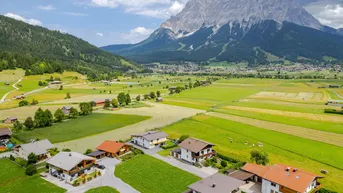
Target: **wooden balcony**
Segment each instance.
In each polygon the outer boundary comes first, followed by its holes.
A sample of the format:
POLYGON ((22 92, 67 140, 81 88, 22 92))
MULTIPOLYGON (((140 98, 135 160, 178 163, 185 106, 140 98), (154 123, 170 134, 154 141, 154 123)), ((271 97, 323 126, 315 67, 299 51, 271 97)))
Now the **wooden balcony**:
POLYGON ((84 167, 77 167, 76 169, 69 171, 69 174, 77 173, 84 170, 92 167, 93 165, 94 167, 94 163, 91 163, 89 164, 84 167))
POLYGON ((216 155, 216 151, 212 150, 212 152, 206 154, 200 155, 198 155, 192 154, 192 158, 200 158, 204 157, 215 156, 216 155))
POLYGON ((322 184, 321 184, 317 182, 317 187, 311 190, 309 193, 315 193, 319 191, 322 187, 322 184))

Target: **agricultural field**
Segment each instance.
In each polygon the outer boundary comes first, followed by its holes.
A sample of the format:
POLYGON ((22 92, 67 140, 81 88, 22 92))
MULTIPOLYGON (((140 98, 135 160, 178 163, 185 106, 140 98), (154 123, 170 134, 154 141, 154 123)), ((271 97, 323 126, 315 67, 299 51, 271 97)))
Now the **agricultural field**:
POLYGON ((201 179, 200 178, 168 164, 155 158, 151 157, 147 155, 143 155, 134 158, 128 161, 122 163, 116 166, 115 172, 115 176, 121 179, 128 184, 137 190, 143 193, 159 193, 163 192, 174 193, 178 193, 183 192, 187 190, 187 186, 201 179))
POLYGON ((318 87, 333 84, 343 85, 341 81, 333 80, 294 80, 238 79, 222 79, 209 86, 185 91, 180 94, 166 97, 164 103, 181 106, 207 110, 208 112, 169 126, 164 129, 173 139, 185 134, 217 144, 217 151, 248 162, 250 152, 259 141, 265 145, 261 149, 269 154, 272 163, 281 163, 305 169, 318 174, 322 168, 330 171, 322 181, 326 188, 339 191, 343 184, 337 180, 343 175, 343 142, 343 115, 325 114, 323 109, 330 108, 339 110, 341 107, 325 106, 326 102, 331 99, 337 99, 332 94, 340 93, 342 89, 319 89, 318 87), (235 142, 230 143, 229 137, 235 142))
POLYGON ((216 144, 215 150, 223 154, 245 161, 249 161, 250 151, 254 149, 259 149, 268 153, 272 163, 279 163, 297 167, 319 174, 321 169, 327 169, 329 172, 322 181, 327 188, 337 190, 343 186, 343 183, 339 181, 340 177, 343 173, 342 162, 343 164, 343 148, 336 146, 307 139, 266 129, 212 116, 206 115, 200 115, 167 127, 163 129, 171 138, 177 138, 183 135, 189 135, 193 137, 205 140, 216 144), (264 143, 262 148, 251 145, 259 142, 264 143), (232 144, 229 139, 233 140, 232 144), (248 145, 244 144, 248 141, 248 145))
POLYGON ((0 188, 1 186, 0 192, 7 193, 19 193, 23 192, 28 193, 34 193, 38 192, 47 193, 60 193, 65 192, 65 190, 54 185, 40 178, 41 177, 37 174, 31 177, 25 175, 25 170, 13 163, 7 159, 0 159, 0 188))
POLYGON ((94 188, 89 190, 84 193, 120 193, 119 191, 111 187, 106 186, 102 186, 104 187, 94 188))
POLYGON ((24 71, 20 69, 16 69, 18 70, 9 70, 1 71, 0 74, 0 99, 8 92, 15 90, 12 86, 15 82, 17 82, 20 78, 24 76, 24 71), (5 83, 7 83, 10 85, 5 85, 5 83))
POLYGON ((87 116, 83 116, 76 119, 67 120, 62 123, 55 124, 51 127, 41 128, 35 129, 31 131, 24 131, 19 133, 14 136, 23 142, 28 142, 32 139, 49 139, 53 143, 63 142, 85 137, 102 133, 120 128, 125 126, 130 125, 149 119, 150 117, 145 116, 112 114, 98 113, 94 113, 87 116))

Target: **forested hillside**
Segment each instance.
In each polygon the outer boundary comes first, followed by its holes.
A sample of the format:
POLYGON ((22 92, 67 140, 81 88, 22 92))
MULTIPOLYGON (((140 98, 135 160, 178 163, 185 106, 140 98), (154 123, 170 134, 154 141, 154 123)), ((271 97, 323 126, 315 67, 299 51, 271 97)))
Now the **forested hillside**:
POLYGON ((140 68, 134 64, 119 56, 115 56, 96 47, 83 40, 68 34, 61 33, 57 31, 52 31, 42 27, 30 25, 4 16, 0 16, 0 70, 18 67, 24 68, 27 74, 38 74, 56 72, 61 72, 64 70, 71 70, 86 74, 91 79, 96 79, 109 78, 127 70, 140 68))

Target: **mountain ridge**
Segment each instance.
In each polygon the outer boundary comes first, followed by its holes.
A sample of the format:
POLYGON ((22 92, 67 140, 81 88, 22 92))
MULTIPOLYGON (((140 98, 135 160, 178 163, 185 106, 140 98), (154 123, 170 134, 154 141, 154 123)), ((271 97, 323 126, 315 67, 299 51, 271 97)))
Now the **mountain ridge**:
MULTIPOLYGON (((33 64, 45 61, 52 66, 69 70, 76 70, 85 74, 96 74, 98 70, 103 73, 112 72, 116 71, 121 72, 138 67, 132 62, 128 61, 121 56, 116 56, 110 53, 104 51, 77 37, 67 34, 61 33, 57 31, 38 26, 34 26, 5 16, 0 16, 0 60, 7 60, 11 67, 22 67, 27 70, 33 70, 33 64), (14 64, 11 61, 13 57, 22 62, 14 64)), ((0 69, 5 67, 0 65, 0 69)))

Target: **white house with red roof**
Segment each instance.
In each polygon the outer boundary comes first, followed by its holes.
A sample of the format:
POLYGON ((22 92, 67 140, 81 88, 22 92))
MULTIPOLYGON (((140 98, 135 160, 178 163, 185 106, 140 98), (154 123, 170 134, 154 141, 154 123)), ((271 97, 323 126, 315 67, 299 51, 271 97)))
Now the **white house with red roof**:
POLYGON ((259 183, 261 183, 261 193, 303 193, 316 192, 321 188, 321 184, 317 180, 324 177, 322 177, 297 168, 286 166, 287 165, 276 164, 272 166, 261 166, 256 164, 248 163, 241 168, 244 171, 254 174, 254 180, 259 183))

